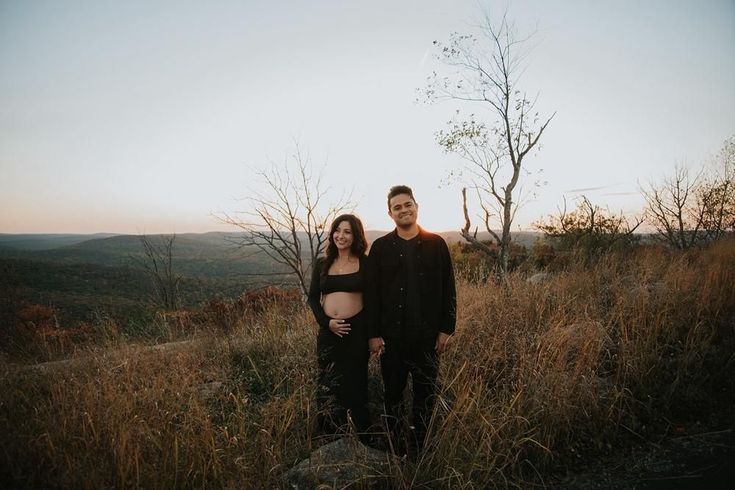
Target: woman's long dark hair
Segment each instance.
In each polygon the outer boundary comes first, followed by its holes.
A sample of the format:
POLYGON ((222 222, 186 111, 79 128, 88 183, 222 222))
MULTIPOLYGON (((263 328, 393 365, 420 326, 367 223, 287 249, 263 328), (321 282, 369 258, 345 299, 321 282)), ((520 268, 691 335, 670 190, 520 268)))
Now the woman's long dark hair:
POLYGON ((333 238, 333 236, 339 225, 344 221, 349 222, 352 231, 353 239, 350 249, 351 253, 359 258, 365 257, 367 249, 367 241, 361 220, 356 216, 352 214, 342 214, 334 219, 330 228, 326 250, 326 254, 322 270, 322 275, 326 276, 329 269, 336 259, 338 255, 338 250, 333 238))

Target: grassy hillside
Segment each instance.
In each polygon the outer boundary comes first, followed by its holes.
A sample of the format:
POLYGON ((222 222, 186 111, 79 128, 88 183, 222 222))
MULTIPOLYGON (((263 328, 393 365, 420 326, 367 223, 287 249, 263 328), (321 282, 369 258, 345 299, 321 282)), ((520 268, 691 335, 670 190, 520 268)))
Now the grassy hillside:
MULTIPOLYGON (((626 254, 604 256, 592 267, 571 263, 541 283, 530 284, 520 272, 511 275, 506 288, 460 276, 458 283, 459 317, 453 345, 441 361, 439 396, 427 448, 420 458, 406 460, 391 470, 394 488, 479 488, 565 485, 559 476, 641 445, 660 446, 665 440, 732 428, 735 394, 735 241, 723 241, 708 249, 681 254, 654 247, 640 247, 626 254)), ((217 308, 160 320, 164 326, 182 325, 200 341, 176 349, 145 354, 115 335, 85 351, 88 358, 65 368, 21 370, 4 365, 0 385, 0 434, 4 434, 0 463, 0 482, 8 486, 89 488, 134 487, 279 488, 281 474, 323 441, 315 434, 315 325, 309 310, 296 301, 277 301, 224 303, 217 308)), ((378 421, 382 401, 377 363, 371 363, 371 415, 378 421)))
MULTIPOLYGON (((142 269, 132 266, 109 266, 93 264, 70 264, 21 259, 0 259, 0 292, 7 294, 8 290, 20 300, 30 303, 54 307, 58 313, 58 320, 62 326, 70 327, 80 322, 88 321, 100 312, 119 319, 148 317, 155 312, 154 292, 150 278, 142 269)), ((218 276, 184 276, 179 286, 179 290, 182 306, 189 308, 199 306, 202 302, 217 296, 233 299, 247 290, 262 286, 258 279, 222 274, 218 276)))
MULTIPOLYGON (((145 259, 139 237, 131 235, 102 236, 90 238, 82 235, 58 236, 37 235, 22 237, 14 242, 5 236, 5 243, 16 243, 17 248, 0 248, 0 290, 9 291, 20 300, 56 308, 63 327, 88 320, 100 312, 119 318, 150 316, 152 292, 151 281, 140 265, 145 259), (61 246, 50 248, 52 244, 61 246)), ((281 276, 260 276, 265 272, 282 270, 263 254, 253 250, 238 248, 233 242, 238 235, 222 233, 177 235, 174 245, 173 263, 176 274, 182 276, 179 290, 183 307, 194 307, 215 296, 235 298, 247 290, 284 280, 281 276)), ((153 235, 150 240, 156 241, 161 237, 153 235)))
POLYGON ((128 267, 112 267, 78 264, 58 264, 20 259, 0 259, 0 270, 4 276, 0 281, 0 286, 5 291, 12 290, 20 299, 32 303, 59 307, 60 315, 59 321, 63 324, 89 318, 94 311, 104 311, 119 317, 136 315, 147 302, 151 292, 150 281, 142 271, 128 267))

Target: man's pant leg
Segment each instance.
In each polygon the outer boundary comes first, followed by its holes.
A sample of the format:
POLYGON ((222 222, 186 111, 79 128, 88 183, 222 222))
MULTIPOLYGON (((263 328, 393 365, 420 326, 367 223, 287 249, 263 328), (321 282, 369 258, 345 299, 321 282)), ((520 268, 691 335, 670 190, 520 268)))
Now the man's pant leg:
POLYGON ((413 422, 417 443, 419 447, 423 446, 428 424, 432 415, 435 402, 436 383, 438 372, 438 357, 435 351, 433 343, 429 345, 423 343, 418 345, 412 354, 410 367, 413 385, 413 422))

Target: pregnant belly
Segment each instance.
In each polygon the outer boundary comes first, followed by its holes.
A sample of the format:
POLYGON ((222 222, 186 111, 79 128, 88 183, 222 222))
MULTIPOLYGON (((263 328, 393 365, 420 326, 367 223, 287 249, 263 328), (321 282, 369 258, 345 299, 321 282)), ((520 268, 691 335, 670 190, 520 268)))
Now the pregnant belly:
POLYGON ((354 292, 333 292, 323 296, 323 308, 326 314, 331 318, 344 319, 354 316, 362 310, 363 304, 362 293, 354 292))

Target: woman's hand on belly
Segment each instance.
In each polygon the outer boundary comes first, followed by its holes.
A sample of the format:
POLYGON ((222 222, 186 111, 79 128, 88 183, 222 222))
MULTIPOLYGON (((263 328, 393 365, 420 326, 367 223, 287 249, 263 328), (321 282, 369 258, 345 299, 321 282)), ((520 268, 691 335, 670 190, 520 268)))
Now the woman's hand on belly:
POLYGON ((348 335, 351 329, 349 323, 342 319, 333 319, 335 318, 329 320, 329 328, 331 332, 340 337, 343 337, 344 335, 348 335))

